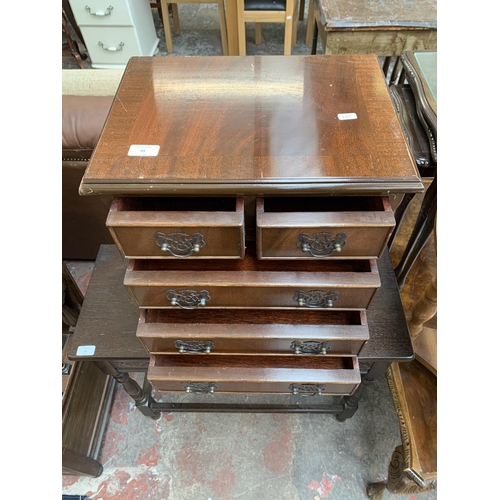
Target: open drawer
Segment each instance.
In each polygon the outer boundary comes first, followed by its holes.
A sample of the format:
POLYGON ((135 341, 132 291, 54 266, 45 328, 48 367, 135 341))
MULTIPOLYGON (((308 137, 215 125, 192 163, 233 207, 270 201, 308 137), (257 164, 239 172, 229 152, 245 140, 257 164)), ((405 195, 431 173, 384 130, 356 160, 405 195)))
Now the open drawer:
POLYGON ((151 355, 147 376, 152 387, 158 391, 182 391, 190 393, 272 393, 305 395, 349 395, 354 391, 361 381, 357 357, 310 357, 278 356, 271 358, 267 356, 187 356, 151 355))
POLYGON ((257 256, 262 259, 314 259, 323 258, 332 259, 379 258, 395 225, 395 221, 392 209, 387 197, 267 197, 257 199, 256 205, 257 217, 257 256))
POLYGON ((280 310, 262 310, 257 314, 250 310, 225 310, 197 311, 149 309, 141 311, 137 332, 137 336, 150 353, 189 354, 197 354, 215 356, 224 354, 265 355, 295 354, 300 355, 357 355, 369 336, 365 310, 345 311, 306 310, 302 311, 280 310))
POLYGON ((129 258, 176 259, 188 258, 192 259, 217 258, 242 258, 244 254, 244 207, 243 198, 207 197, 136 197, 114 198, 109 212, 106 224, 123 257, 129 258))
POLYGON ((248 252, 242 260, 206 260, 202 261, 184 260, 131 260, 124 277, 124 283, 139 308, 179 308, 183 309, 212 308, 285 308, 366 309, 380 284, 376 260, 283 261, 279 262, 260 260, 248 252))

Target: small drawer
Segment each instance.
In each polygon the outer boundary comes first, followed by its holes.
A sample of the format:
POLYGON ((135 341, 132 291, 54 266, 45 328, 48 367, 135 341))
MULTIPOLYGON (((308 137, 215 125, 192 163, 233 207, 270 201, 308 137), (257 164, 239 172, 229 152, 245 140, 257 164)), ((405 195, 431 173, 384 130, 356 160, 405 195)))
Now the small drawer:
POLYGON ((227 354, 262 355, 275 355, 292 354, 305 356, 357 355, 369 336, 365 310, 347 311, 304 310, 299 312, 287 310, 260 310, 257 314, 250 310, 197 310, 193 311, 149 309, 141 312, 136 335, 151 354, 176 354, 189 355, 194 354, 215 356, 227 354))
MULTIPOLYGON (((70 3, 74 16, 78 26, 133 26, 132 14, 126 0, 71 0, 70 3)), ((146 0, 133 0, 142 3, 146 0)))
POLYGON ((280 261, 259 260, 248 251, 243 260, 206 260, 202 261, 184 260, 131 260, 125 274, 124 283, 137 305, 142 308, 179 308, 184 309, 211 308, 281 308, 306 309, 310 308, 333 309, 366 309, 380 284, 376 260, 350 260, 280 261))
POLYGON ((114 199, 109 212, 106 224, 123 257, 133 259, 141 258, 148 259, 238 259, 243 257, 245 252, 244 235, 244 205, 243 198, 210 198, 196 197, 190 198, 180 197, 144 198, 118 198, 114 199))
POLYGON ((387 197, 318 197, 314 198, 304 197, 271 197, 257 199, 256 205, 257 219, 257 254, 260 259, 337 259, 380 258, 395 224, 392 208, 387 197))
POLYGON ((153 388, 158 391, 198 393, 268 393, 291 394, 307 396, 320 395, 350 395, 361 382, 357 357, 306 357, 278 356, 271 358, 263 356, 244 357, 240 356, 187 356, 151 355, 147 377, 153 388))

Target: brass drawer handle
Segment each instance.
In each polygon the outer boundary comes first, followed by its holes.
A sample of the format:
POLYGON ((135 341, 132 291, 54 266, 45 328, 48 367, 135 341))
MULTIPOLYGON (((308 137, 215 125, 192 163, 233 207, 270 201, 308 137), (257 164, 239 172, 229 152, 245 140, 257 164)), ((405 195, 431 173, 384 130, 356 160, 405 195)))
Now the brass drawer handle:
POLYGON ((318 395, 322 395, 322 394, 325 389, 325 385, 315 384, 291 384, 289 387, 293 395, 299 395, 305 397, 318 395))
POLYGON ((90 6, 86 5, 85 8, 85 10, 87 10, 89 14, 93 16, 102 17, 110 15, 112 10, 113 10, 113 6, 111 6, 111 5, 107 7, 106 12, 98 11, 92 12, 90 6))
POLYGON ((310 255, 317 258, 321 258, 330 256, 334 253, 341 252, 342 247, 346 245, 347 234, 343 232, 339 233, 333 238, 333 233, 321 232, 313 234, 314 238, 311 238, 308 233, 302 233, 298 236, 297 247, 301 248, 303 252, 309 252, 310 255))
POLYGON ((189 341, 175 340, 174 345, 179 351, 179 353, 195 353, 204 352, 208 354, 215 348, 215 344, 211 341, 207 341, 203 342, 194 340, 189 341))
POLYGON ((213 394, 217 388, 217 384, 212 382, 211 383, 193 382, 184 382, 180 384, 184 387, 186 393, 199 394, 213 394))
POLYGON ((184 290, 177 292, 174 290, 168 290, 166 293, 166 297, 170 302, 172 306, 176 305, 181 308, 190 310, 198 308, 200 306, 205 306, 206 304, 211 298, 207 290, 203 290, 199 293, 192 290, 184 290))
POLYGON ((313 308, 323 308, 327 307, 329 308, 333 307, 334 302, 338 300, 340 294, 336 291, 332 291, 328 292, 320 290, 314 290, 307 292, 301 290, 297 290, 294 295, 293 300, 297 302, 299 306, 303 306, 313 308))
POLYGON ((207 245, 203 239, 203 235, 199 233, 194 233, 190 239, 188 234, 180 233, 172 233, 167 236, 163 232, 158 232, 154 234, 155 238, 156 244, 163 252, 169 252, 173 257, 183 258, 191 256, 193 253, 197 253, 207 245))
POLYGON ((331 342, 309 341, 293 341, 290 346, 291 349, 294 350, 295 354, 321 354, 326 355, 327 351, 331 349, 331 342))

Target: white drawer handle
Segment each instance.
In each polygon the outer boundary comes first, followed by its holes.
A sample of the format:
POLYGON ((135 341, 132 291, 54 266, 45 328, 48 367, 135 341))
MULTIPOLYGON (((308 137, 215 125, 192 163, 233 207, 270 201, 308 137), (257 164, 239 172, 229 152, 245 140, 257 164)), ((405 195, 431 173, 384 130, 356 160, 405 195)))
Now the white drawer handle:
POLYGON ((86 7, 85 5, 85 10, 87 10, 90 15, 98 17, 102 17, 110 15, 112 10, 113 10, 113 6, 109 5, 111 6, 107 7, 106 12, 98 11, 93 12, 91 11, 91 7, 87 5, 86 7))
POLYGON ((298 236, 297 247, 301 248, 303 252, 309 252, 310 255, 317 258, 328 257, 335 253, 341 252, 343 246, 346 244, 347 234, 343 232, 339 233, 334 237, 332 233, 322 232, 320 233, 315 233, 313 238, 310 237, 308 233, 302 233, 298 236))
POLYGON ((120 42, 119 47, 120 48, 114 47, 104 47, 104 45, 103 43, 99 41, 98 44, 104 50, 114 52, 121 51, 124 45, 124 42, 120 42))

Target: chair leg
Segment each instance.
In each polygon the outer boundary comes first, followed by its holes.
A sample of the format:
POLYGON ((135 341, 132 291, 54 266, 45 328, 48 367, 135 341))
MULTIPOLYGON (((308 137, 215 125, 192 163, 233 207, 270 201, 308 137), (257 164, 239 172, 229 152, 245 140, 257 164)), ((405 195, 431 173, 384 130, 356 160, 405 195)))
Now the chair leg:
POLYGON ((225 14, 224 0, 218 0, 218 8, 220 27, 222 47, 222 51, 223 55, 229 55, 228 47, 228 43, 227 30, 225 14))
POLYGON ((262 23, 255 22, 255 43, 256 45, 260 45, 262 42, 262 23))
POLYGON ((239 56, 246 56, 246 34, 244 12, 244 0, 237 0, 237 14, 238 32, 238 36, 239 56))
MULTIPOLYGON (((294 6, 293 23, 293 25, 292 46, 295 46, 297 42, 298 23, 299 17, 298 0, 295 0, 294 6)), ((301 3, 306 0, 300 0, 301 3)))
POLYGON ((293 37, 295 8, 294 7, 297 2, 295 0, 292 5, 292 9, 285 11, 285 30, 284 51, 284 55, 291 55, 291 50, 293 37))
POLYGON ((306 34, 306 38, 305 43, 308 45, 312 43, 313 36, 314 22, 314 0, 309 0, 308 9, 307 25, 306 34))
POLYGON ((179 35, 180 33, 180 27, 178 10, 178 6, 176 3, 172 3, 171 5, 170 3, 172 14, 173 24, 174 34, 179 35))
POLYGON ((167 51, 168 53, 172 53, 173 51, 172 35, 170 25, 169 13, 168 4, 167 0, 160 0, 162 15, 162 19, 164 27, 165 36, 167 51))
POLYGON ((300 0, 299 18, 299 20, 303 20, 304 19, 305 7, 305 0, 300 0))

